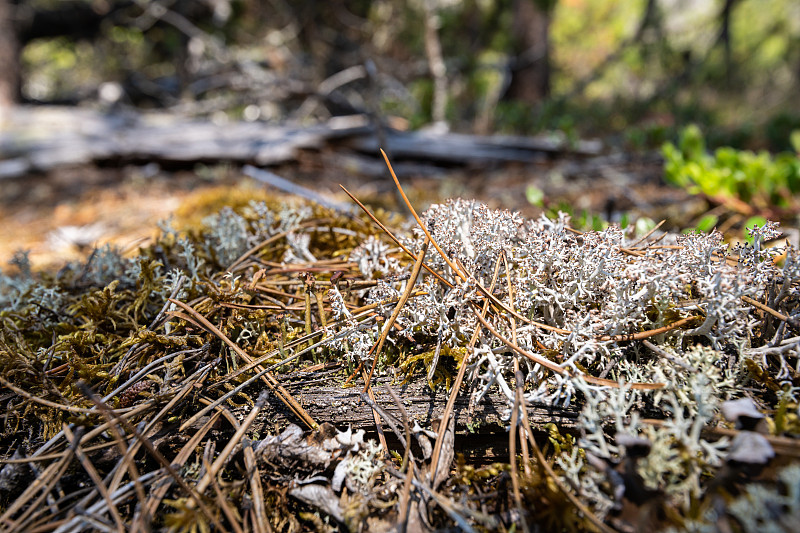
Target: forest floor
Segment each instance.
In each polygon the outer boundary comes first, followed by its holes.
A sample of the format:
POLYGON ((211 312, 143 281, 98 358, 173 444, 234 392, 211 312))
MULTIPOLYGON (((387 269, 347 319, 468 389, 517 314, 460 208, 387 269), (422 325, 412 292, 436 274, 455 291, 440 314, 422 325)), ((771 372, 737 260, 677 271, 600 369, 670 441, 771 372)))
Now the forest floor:
MULTIPOLYGON (((5 178, 0 189, 0 257, 5 285, 0 320, 0 380, 6 420, 0 439, 0 528, 77 530, 91 520, 157 524, 171 530, 241 529, 385 531, 405 522, 409 530, 511 531, 531 523, 555 530, 636 531, 714 523, 704 510, 719 510, 731 531, 746 531, 753 511, 764 507, 749 492, 770 500, 799 492, 797 397, 800 379, 796 360, 799 272, 793 251, 781 268, 763 243, 774 239, 774 229, 765 225, 755 246, 725 250, 717 233, 678 235, 710 210, 707 200, 665 185, 658 155, 552 155, 531 162, 478 167, 420 165, 421 173, 399 179, 431 235, 412 232, 393 181, 370 163, 361 175, 347 163, 367 156, 322 149, 300 150, 290 162, 269 167, 270 172, 349 208, 341 183, 376 216, 286 201, 289 194, 245 176, 253 171, 233 165, 81 165, 22 178, 5 178), (583 233, 604 221, 646 219, 670 233, 624 234, 616 229, 583 233), (67 494, 57 506, 37 505, 57 482, 67 494), (29 462, 54 461, 29 485, 29 462), (73 448, 87 475, 68 472, 73 448), (132 440, 108 438, 118 422, 132 440), (574 214, 571 228, 555 212, 560 208, 574 214), (140 470, 125 486, 125 463, 140 470), (25 248, 34 272, 14 253, 25 248), (761 302, 778 285, 781 297, 761 302)), ((744 217, 717 207, 720 224, 734 235, 744 217)), ((774 523, 791 524, 800 510, 788 497, 774 523)))
MULTIPOLYGON (((41 174, 5 180, 0 188, 0 265, 5 265, 17 250, 28 250, 34 268, 58 268, 68 261, 84 258, 90 246, 110 243, 130 251, 148 243, 158 231, 157 223, 175 214, 201 208, 196 204, 219 189, 264 187, 228 164, 188 169, 162 169, 155 165, 121 167, 86 165, 59 169, 41 174)), ((597 157, 593 158, 567 156, 531 164, 507 164, 488 169, 438 169, 435 175, 410 177, 403 180, 413 202, 421 210, 434 203, 457 197, 478 199, 491 207, 518 211, 527 218, 538 216, 544 209, 526 201, 526 190, 531 184, 545 192, 544 208, 556 209, 568 205, 576 214, 584 211, 614 221, 627 212, 633 221, 640 216, 667 220, 666 229, 687 228, 706 208, 705 202, 663 183, 661 162, 658 155, 597 157)), ((356 174, 333 161, 330 154, 308 151, 296 162, 273 169, 280 176, 342 202, 350 202, 338 186, 343 184, 367 204, 401 212, 387 171, 385 180, 356 174)))

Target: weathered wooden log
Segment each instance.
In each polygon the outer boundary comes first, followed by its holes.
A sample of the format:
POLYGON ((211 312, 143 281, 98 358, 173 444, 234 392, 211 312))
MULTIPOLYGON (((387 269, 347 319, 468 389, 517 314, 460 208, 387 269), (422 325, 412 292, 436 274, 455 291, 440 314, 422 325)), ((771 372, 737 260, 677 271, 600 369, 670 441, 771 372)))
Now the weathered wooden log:
MULTIPOLYGON (((474 165, 507 162, 527 163, 537 161, 549 154, 598 155, 602 149, 599 141, 580 141, 571 146, 566 140, 556 137, 489 136, 434 132, 430 131, 404 132, 389 130, 386 134, 387 153, 393 158, 430 161, 449 164, 474 165)), ((379 147, 376 135, 358 135, 344 140, 343 144, 365 153, 377 153, 379 147)))
MULTIPOLYGON (((371 407, 361 399, 363 384, 347 388, 330 384, 330 379, 315 379, 311 373, 302 383, 284 383, 285 388, 292 394, 317 423, 329 422, 339 427, 350 425, 355 429, 375 430, 375 425, 371 407)), ((432 421, 440 419, 450 392, 441 386, 432 391, 425 380, 417 380, 404 384, 391 384, 384 380, 373 385, 372 389, 378 406, 385 412, 399 421, 403 419, 398 408, 387 391, 386 386, 392 386, 403 402, 412 426, 416 420, 422 428, 430 429, 432 421)), ((471 408, 467 391, 463 388, 454 406, 457 430, 504 433, 509 421, 505 417, 509 410, 504 397, 496 390, 491 391, 478 405, 471 408)), ((568 431, 576 428, 579 410, 573 407, 565 408, 534 404, 528 406, 528 415, 534 429, 551 422, 568 431)), ((274 398, 264 410, 265 419, 273 423, 299 422, 282 402, 274 398)), ((389 431, 389 426, 384 423, 384 430, 389 431)))
MULTIPOLYGON (((303 150, 333 148, 338 152, 369 154, 381 168, 377 135, 367 116, 334 117, 326 122, 310 126, 298 126, 239 121, 223 123, 179 117, 175 115, 127 113, 108 114, 89 109, 72 108, 17 107, 12 109, 6 122, 0 126, 0 178, 20 177, 32 172, 48 171, 63 166, 108 162, 205 163, 224 162, 265 166, 295 161, 303 150)), ((506 162, 531 162, 550 154, 566 152, 591 156, 600 150, 599 143, 577 143, 570 145, 562 139, 501 136, 483 136, 434 132, 405 132, 388 129, 385 136, 388 153, 405 161, 438 165, 490 165, 506 162)))
POLYGON ((14 108, 0 133, 0 178, 21 176, 27 173, 47 171, 62 166, 97 163, 106 161, 198 162, 231 162, 270 165, 296 160, 299 150, 320 148, 337 137, 368 131, 364 117, 340 117, 323 124, 305 127, 242 122, 219 124, 210 121, 192 120, 167 115, 103 114, 92 110, 65 108, 14 108))

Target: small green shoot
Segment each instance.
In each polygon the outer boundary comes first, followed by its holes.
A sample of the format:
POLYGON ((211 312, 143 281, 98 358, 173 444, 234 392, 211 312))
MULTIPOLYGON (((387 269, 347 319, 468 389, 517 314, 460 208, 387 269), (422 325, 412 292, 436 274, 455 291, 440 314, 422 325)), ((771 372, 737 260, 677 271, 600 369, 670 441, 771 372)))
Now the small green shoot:
POLYGON ((699 220, 695 228, 699 232, 707 233, 714 229, 719 221, 719 217, 714 214, 706 214, 699 220))
POLYGON ((545 199, 544 191, 534 185, 528 185, 525 192, 528 203, 535 206, 540 207, 544 207, 544 197, 545 199))

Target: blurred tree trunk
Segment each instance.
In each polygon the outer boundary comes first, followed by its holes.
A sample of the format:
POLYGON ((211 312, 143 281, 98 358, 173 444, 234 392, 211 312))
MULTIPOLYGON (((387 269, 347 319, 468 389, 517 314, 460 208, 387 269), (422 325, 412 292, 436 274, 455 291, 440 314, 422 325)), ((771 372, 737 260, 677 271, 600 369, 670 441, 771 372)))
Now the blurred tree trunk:
POLYGON ((362 30, 352 26, 352 22, 348 23, 348 16, 357 19, 367 19, 371 2, 363 0, 330 0, 326 2, 320 2, 313 0, 296 0, 287 4, 298 27, 298 39, 313 71, 313 82, 318 83, 350 66, 363 62, 361 49, 362 30))
POLYGON ((0 0, 0 118, 2 118, 4 111, 20 100, 20 80, 19 47, 17 35, 14 26, 14 7, 9 0, 0 0))
POLYGON ((512 49, 511 80, 504 99, 521 101, 533 104, 541 101, 550 94, 550 53, 549 36, 550 14, 554 2, 538 0, 512 0, 513 18, 511 30, 512 36, 512 49))
POLYGON ((442 125, 446 124, 447 87, 446 68, 442 53, 442 49, 438 32, 440 24, 436 6, 432 0, 424 0, 423 5, 425 24, 425 47, 429 70, 432 76, 434 87, 432 103, 432 118, 435 124, 442 125))
POLYGON ((718 43, 722 44, 724 51, 725 72, 727 85, 730 85, 732 78, 732 57, 731 53, 732 45, 731 18, 737 0, 725 0, 723 7, 720 13, 720 33, 718 43))

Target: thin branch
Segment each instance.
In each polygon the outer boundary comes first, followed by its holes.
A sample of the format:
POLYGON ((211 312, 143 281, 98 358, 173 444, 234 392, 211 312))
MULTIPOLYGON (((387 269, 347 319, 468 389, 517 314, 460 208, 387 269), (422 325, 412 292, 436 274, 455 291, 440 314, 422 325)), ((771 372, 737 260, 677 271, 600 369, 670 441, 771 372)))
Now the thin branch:
POLYGON ((776 318, 789 324, 797 330, 800 330, 800 321, 792 317, 785 315, 758 301, 748 296, 744 295, 740 298, 745 302, 763 311, 768 313, 776 318))

